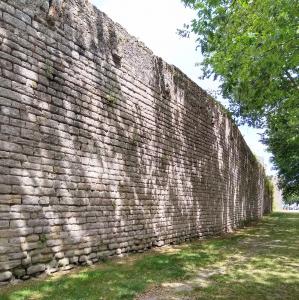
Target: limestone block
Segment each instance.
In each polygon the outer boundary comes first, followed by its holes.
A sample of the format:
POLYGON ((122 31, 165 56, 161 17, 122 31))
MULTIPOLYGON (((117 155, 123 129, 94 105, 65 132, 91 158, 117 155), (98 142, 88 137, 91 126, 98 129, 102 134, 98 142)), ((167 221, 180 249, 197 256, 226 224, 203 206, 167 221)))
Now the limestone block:
POLYGON ((12 273, 9 271, 5 271, 7 272, 0 272, 0 282, 7 281, 11 279, 12 277, 12 273))
POLYGON ((45 271, 46 268, 45 265, 41 264, 37 265, 33 265, 27 268, 27 274, 30 275, 35 275, 33 274, 39 273, 45 271))
POLYGON ((7 21, 7 23, 12 25, 15 26, 15 27, 25 31, 26 27, 26 23, 5 12, 3 14, 3 18, 6 23, 7 21))
POLYGON ((69 263, 70 263, 68 258, 63 258, 59 260, 58 261, 58 265, 59 267, 63 267, 69 265, 69 263))

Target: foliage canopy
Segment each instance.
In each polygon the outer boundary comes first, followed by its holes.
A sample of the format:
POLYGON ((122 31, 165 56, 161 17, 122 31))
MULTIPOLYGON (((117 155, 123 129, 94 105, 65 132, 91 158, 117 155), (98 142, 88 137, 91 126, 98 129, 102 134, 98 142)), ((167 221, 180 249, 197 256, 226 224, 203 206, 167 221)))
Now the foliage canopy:
POLYGON ((197 41, 204 58, 202 64, 204 77, 220 78, 223 97, 229 99, 231 113, 241 122, 257 127, 265 127, 266 131, 263 140, 273 154, 273 161, 279 173, 280 184, 286 197, 296 194, 299 195, 299 100, 298 96, 299 88, 298 82, 299 60, 299 1, 294 0, 182 0, 186 6, 193 8, 197 13, 197 17, 179 33, 183 36, 188 36, 191 30, 198 36, 197 41))

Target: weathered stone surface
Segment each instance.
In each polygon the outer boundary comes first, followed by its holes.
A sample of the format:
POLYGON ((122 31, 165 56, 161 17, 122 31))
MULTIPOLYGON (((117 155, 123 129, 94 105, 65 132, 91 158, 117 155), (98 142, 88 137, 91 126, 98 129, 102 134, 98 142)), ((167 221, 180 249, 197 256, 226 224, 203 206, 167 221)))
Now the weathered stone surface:
POLYGON ((33 265, 29 267, 28 266, 27 273, 29 275, 31 275, 45 271, 46 268, 45 265, 39 264, 41 265, 33 265))
POLYGON ((32 260, 31 257, 27 257, 23 259, 22 260, 22 265, 25 266, 26 266, 30 265, 32 260))
POLYGON ((3 14, 3 18, 5 22, 14 26, 17 28, 22 29, 20 30, 25 30, 26 28, 26 24, 21 20, 9 14, 4 12, 3 14))
POLYGON ((165 244, 164 241, 155 241, 153 244, 154 246, 161 247, 165 244))
POLYGON ((12 277, 12 273, 9 271, 5 271, 7 272, 0 272, 0 282, 5 281, 7 281, 11 279, 12 277))
POLYGON ((47 270, 48 273, 70 268, 75 264, 90 264, 104 258, 128 252, 142 252, 151 247, 186 241, 191 239, 230 231, 247 221, 259 218, 271 209, 271 198, 264 184, 265 174, 243 139, 238 129, 214 100, 178 69, 165 63, 137 40, 85 0, 54 1, 40 0, 0 1, 0 158, 0 274, 7 282, 13 275, 24 279, 47 270))
POLYGON ((63 267, 69 265, 69 259, 67 258, 62 258, 64 259, 60 259, 58 262, 58 266, 60 267, 63 267))

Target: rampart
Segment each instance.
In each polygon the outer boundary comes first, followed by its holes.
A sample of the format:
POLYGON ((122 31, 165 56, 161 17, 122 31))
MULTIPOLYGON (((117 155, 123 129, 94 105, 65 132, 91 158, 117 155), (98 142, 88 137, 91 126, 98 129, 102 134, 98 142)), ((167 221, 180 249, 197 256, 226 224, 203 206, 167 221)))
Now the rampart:
POLYGON ((78 264, 94 263, 105 257, 127 252, 142 251, 150 247, 182 242, 189 239, 228 232, 250 220, 259 218, 270 209, 270 198, 265 188, 265 174, 241 136, 240 132, 223 110, 209 95, 175 67, 167 64, 157 57, 144 45, 86 1, 73 0, 63 1, 30 0, 8 1, 0 0, 0 272, 0 282, 8 282, 13 278, 25 279, 45 271, 49 273, 62 269, 68 269, 78 264))

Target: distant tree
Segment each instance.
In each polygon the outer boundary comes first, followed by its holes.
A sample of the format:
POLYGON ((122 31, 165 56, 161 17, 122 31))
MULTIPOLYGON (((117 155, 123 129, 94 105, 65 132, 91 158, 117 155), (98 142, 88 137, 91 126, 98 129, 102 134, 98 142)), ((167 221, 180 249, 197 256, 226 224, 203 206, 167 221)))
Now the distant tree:
POLYGON ((271 116, 268 127, 262 141, 267 144, 269 149, 273 154, 273 162, 279 174, 279 184, 282 189, 284 194, 284 198, 294 199, 297 197, 299 202, 299 125, 298 104, 289 101, 284 103, 281 107, 281 110, 271 116))
POLYGON ((231 111, 239 123, 247 123, 252 126, 266 128, 266 133, 263 140, 273 154, 273 162, 278 170, 280 185, 283 189, 285 197, 295 194, 299 195, 299 78, 299 0, 182 0, 184 4, 196 10, 198 16, 179 33, 183 36, 188 36, 191 31, 197 35, 197 41, 204 58, 202 65, 204 78, 214 77, 220 79, 222 95, 229 100, 231 111))
POLYGON ((284 202, 285 204, 289 204, 291 205, 295 203, 298 205, 299 205, 299 199, 298 194, 293 194, 295 195, 288 195, 284 198, 284 202))

